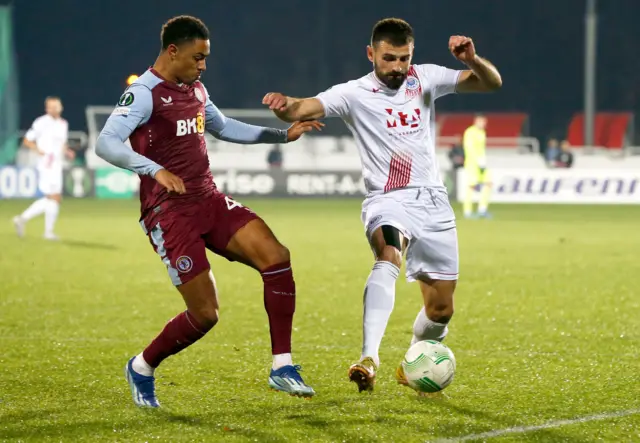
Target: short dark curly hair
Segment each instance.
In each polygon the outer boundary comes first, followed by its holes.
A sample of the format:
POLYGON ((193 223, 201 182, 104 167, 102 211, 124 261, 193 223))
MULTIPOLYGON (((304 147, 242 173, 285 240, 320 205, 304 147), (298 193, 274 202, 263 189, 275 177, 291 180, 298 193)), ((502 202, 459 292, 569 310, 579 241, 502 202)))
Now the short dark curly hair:
POLYGON ((371 38, 371 46, 382 41, 386 41, 394 46, 402 46, 414 41, 414 37, 413 30, 409 23, 404 20, 397 18, 385 18, 376 23, 373 28, 371 38))
POLYGON ((199 19, 195 17, 186 15, 180 15, 172 18, 163 25, 161 32, 161 39, 162 49, 166 50, 170 44, 179 45, 185 42, 199 39, 204 40, 209 39, 209 31, 205 24, 199 19))

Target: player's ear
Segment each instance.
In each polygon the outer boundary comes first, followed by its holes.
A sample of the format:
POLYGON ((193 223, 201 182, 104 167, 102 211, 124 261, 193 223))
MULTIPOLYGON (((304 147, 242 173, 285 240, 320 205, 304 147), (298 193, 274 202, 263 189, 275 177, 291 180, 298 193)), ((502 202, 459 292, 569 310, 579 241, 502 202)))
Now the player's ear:
POLYGON ((178 48, 175 44, 171 44, 167 47, 167 51, 170 56, 170 57, 172 60, 176 58, 178 50, 178 48))
POLYGON ((370 62, 374 62, 374 50, 372 46, 368 44, 367 49, 367 56, 370 62))

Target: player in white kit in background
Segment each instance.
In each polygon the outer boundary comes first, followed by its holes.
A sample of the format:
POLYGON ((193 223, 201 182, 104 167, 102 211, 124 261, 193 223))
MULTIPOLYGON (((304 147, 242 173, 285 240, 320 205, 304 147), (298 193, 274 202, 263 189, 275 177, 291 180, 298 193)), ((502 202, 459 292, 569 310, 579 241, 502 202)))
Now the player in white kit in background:
MULTIPOLYGON (((487 61, 477 55, 472 39, 462 36, 451 36, 448 48, 456 59, 467 65, 467 70, 454 70, 431 64, 411 64, 414 46, 413 30, 405 20, 390 18, 379 21, 374 27, 367 54, 375 70, 359 79, 336 85, 315 97, 300 99, 273 92, 266 95, 262 101, 283 121, 310 120, 325 117, 340 117, 352 132, 359 150, 367 194, 362 206, 362 221, 376 261, 366 283, 364 294, 363 346, 360 360, 349 368, 349 379, 357 384, 360 391, 372 391, 379 362, 379 349, 395 300, 395 285, 405 253, 407 281, 419 281, 424 303, 414 323, 412 343, 422 340, 443 340, 448 332, 447 326, 453 314, 453 295, 458 277, 458 249, 455 216, 449 202, 447 192, 440 175, 435 152, 435 100, 447 94, 492 91, 501 87, 502 81, 497 69, 487 61)), ((400 366, 395 374, 399 383, 407 384, 400 366)))
POLYGON ((74 152, 67 147, 68 132, 68 122, 61 117, 63 108, 61 100, 57 97, 47 97, 45 101, 45 108, 46 114, 35 119, 31 127, 26 133, 23 143, 26 147, 36 152, 40 155, 37 166, 39 179, 39 188, 44 196, 30 205, 21 215, 14 217, 13 222, 19 237, 24 236, 26 222, 43 213, 45 214, 45 225, 44 238, 50 240, 57 240, 54 229, 58 214, 62 191, 63 160, 65 155, 70 158, 74 158, 74 152))

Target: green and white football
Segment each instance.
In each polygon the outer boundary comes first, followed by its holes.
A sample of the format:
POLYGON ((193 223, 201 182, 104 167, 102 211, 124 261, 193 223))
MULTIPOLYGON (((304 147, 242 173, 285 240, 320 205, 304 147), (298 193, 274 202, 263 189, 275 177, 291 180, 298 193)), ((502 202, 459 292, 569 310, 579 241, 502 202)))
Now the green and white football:
POLYGON ((402 365, 404 373, 410 387, 420 392, 426 392, 430 393, 440 391, 447 387, 453 380, 456 368, 455 356, 449 347, 437 341, 431 340, 417 342, 411 346, 406 353, 402 365))

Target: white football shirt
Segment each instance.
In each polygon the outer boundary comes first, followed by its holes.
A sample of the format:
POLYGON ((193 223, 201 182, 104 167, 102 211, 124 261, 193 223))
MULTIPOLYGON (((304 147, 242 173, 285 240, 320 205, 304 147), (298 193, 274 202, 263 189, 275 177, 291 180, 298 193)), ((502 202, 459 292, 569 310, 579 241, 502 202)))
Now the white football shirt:
POLYGON ((65 147, 68 137, 68 122, 62 118, 54 118, 47 114, 37 118, 27 132, 25 136, 27 140, 35 142, 37 146, 44 154, 38 161, 38 169, 43 170, 62 170, 63 164, 65 147))
POLYGON ((430 64, 411 66, 404 84, 397 90, 392 90, 382 83, 373 72, 359 79, 336 85, 315 97, 323 104, 326 117, 341 117, 355 137, 362 163, 364 183, 368 193, 386 192, 396 189, 411 187, 425 187, 444 188, 437 162, 435 150, 435 99, 454 92, 461 71, 430 64))

